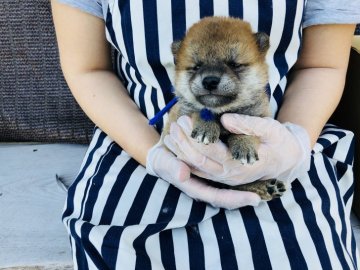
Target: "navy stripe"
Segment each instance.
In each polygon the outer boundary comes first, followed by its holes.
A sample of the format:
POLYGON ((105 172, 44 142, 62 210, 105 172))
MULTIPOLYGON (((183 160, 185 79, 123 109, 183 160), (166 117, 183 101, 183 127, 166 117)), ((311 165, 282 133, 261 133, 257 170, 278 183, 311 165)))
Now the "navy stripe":
MULTIPOLYGON (((171 0, 172 12, 172 24, 173 40, 175 41, 182 40, 186 32, 186 12, 185 1, 183 0, 171 0)), ((190 8, 192 7, 187 7, 190 8)))
MULTIPOLYGON (((126 63, 125 70, 126 73, 129 79, 130 77, 132 81, 131 87, 130 85, 130 89, 128 89, 128 91, 130 95, 130 96, 134 101, 135 97, 135 91, 137 84, 133 82, 133 78, 132 80, 130 69, 131 69, 130 65, 126 63)), ((128 82, 127 85, 129 84, 128 82)))
POLYGON ((203 18, 209 16, 213 16, 214 14, 214 9, 213 0, 201 0, 199 1, 200 13, 200 18, 203 18))
POLYGON ((119 51, 120 49, 118 45, 115 33, 113 27, 112 15, 110 11, 110 10, 109 6, 107 10, 106 21, 106 29, 107 29, 111 39, 111 41, 115 47, 115 49, 116 47, 119 51))
POLYGON ((93 148, 90 152, 87 159, 85 164, 81 170, 71 186, 69 187, 67 197, 67 204, 66 209, 63 214, 62 219, 69 216, 73 213, 74 209, 74 197, 77 185, 83 178, 86 170, 93 161, 95 151, 99 149, 99 148, 103 143, 104 139, 106 138, 106 134, 102 132, 101 132, 94 147, 93 148))
MULTIPOLYGON (((140 83, 141 87, 139 91, 138 97, 139 99, 139 103, 140 109, 144 116, 148 115, 147 114, 146 104, 144 100, 144 94, 146 90, 146 86, 145 85, 142 81, 141 77, 139 73, 135 71, 135 76, 137 81, 140 83)), ((130 77, 135 85, 137 84, 134 80, 134 78, 130 77)))
POLYGON ((170 90, 171 88, 171 82, 165 69, 160 60, 159 45, 158 25, 157 10, 157 0, 148 0, 143 2, 143 13, 145 37, 147 59, 160 86, 163 92, 166 103, 170 101, 173 97, 173 96, 170 90))
POLYGON ((243 4, 242 0, 230 0, 228 1, 229 5, 229 16, 233 17, 242 18, 243 18, 243 4))
POLYGON ((131 176, 134 171, 139 165, 134 159, 129 159, 125 165, 124 165, 119 173, 111 190, 107 198, 102 214, 100 221, 100 225, 110 225, 112 221, 114 214, 125 188, 129 181, 131 176))
POLYGON ((143 84, 141 88, 142 89, 140 89, 138 97, 139 97, 139 101, 140 109, 144 116, 147 116, 147 112, 145 98, 146 87, 143 84))
POLYGON ((76 254, 76 264, 78 269, 81 270, 88 270, 89 268, 87 262, 87 260, 81 238, 80 238, 76 232, 75 227, 75 222, 77 221, 76 219, 72 219, 71 221, 70 219, 69 225, 70 233, 74 240, 75 248, 75 252, 73 249, 73 253, 76 254))
POLYGON ((121 262, 116 261, 118 254, 120 242, 120 239, 123 232, 126 227, 120 226, 111 226, 105 235, 103 239, 103 241, 101 249, 101 254, 103 257, 104 262, 107 264, 110 269, 116 269, 116 264, 120 264, 121 266, 121 262))
POLYGON ((281 38, 280 42, 274 54, 274 61, 280 75, 280 79, 282 79, 288 71, 289 67, 287 61, 286 63, 285 53, 291 41, 292 37, 294 33, 293 28, 297 25, 294 25, 296 15, 297 3, 299 1, 290 0, 286 0, 286 14, 284 24, 283 34, 281 38))
POLYGON ((338 181, 340 181, 344 175, 345 175, 348 170, 348 167, 349 165, 345 163, 341 162, 337 161, 339 162, 336 162, 335 169, 336 167, 336 173, 338 181))
POLYGON ((348 190, 347 190, 343 196, 343 200, 345 205, 347 205, 350 199, 353 197, 354 193, 354 182, 348 190))
POLYGON ((88 197, 85 203, 84 210, 83 220, 86 221, 91 221, 92 216, 94 207, 99 194, 100 190, 102 187, 106 174, 109 172, 110 168, 113 164, 118 155, 117 155, 116 151, 111 149, 116 144, 112 144, 109 150, 109 154, 107 154, 101 162, 101 169, 97 171, 99 172, 97 174, 92 177, 91 182, 92 183, 90 187, 88 197))
MULTIPOLYGON (((280 86, 278 85, 273 92, 273 96, 277 104, 277 107, 280 108, 282 103, 283 93, 283 92, 280 86)), ((278 112, 278 110, 276 113, 277 116, 278 112)), ((276 117, 275 118, 276 120, 276 117)))
POLYGON ((165 230, 160 232, 159 237, 161 250, 162 250, 161 254, 161 258, 163 265, 165 269, 176 269, 174 246, 172 234, 172 230, 165 230))
POLYGON ((124 225, 125 226, 129 226, 139 224, 146 208, 147 203, 153 191, 153 189, 155 185, 158 178, 154 176, 147 174, 146 174, 139 188, 125 220, 124 225))
MULTIPOLYGON (((133 242, 133 246, 137 253, 135 269, 144 270, 151 269, 151 264, 150 259, 146 251, 145 244, 148 237, 157 233, 158 233, 164 229, 172 219, 176 210, 176 206, 180 195, 180 191, 176 188, 170 184, 164 199, 160 210, 159 215, 155 223, 148 225, 145 229, 133 242)), ((161 250, 161 254, 167 254, 167 250, 164 250, 162 246, 160 246, 161 250)))
POLYGON ((269 35, 270 36, 273 17, 273 11, 272 0, 260 0, 262 1, 258 1, 258 15, 259 13, 258 22, 258 30, 259 32, 263 32, 269 35))
MULTIPOLYGON (((152 88, 151 93, 151 100, 154 107, 154 111, 155 115, 160 111, 160 109, 157 102, 157 95, 158 93, 155 88, 152 88)), ((164 121, 163 117, 160 117, 156 124, 156 129, 160 134, 164 125, 164 121)))
POLYGON ((348 149, 347 155, 345 161, 346 164, 353 165, 355 152, 355 139, 353 135, 351 143, 348 149))
POLYGON ((207 204, 203 202, 193 200, 192 208, 191 209, 189 218, 187 222, 187 225, 195 225, 203 221, 205 215, 207 204))
POLYGON ((222 269, 237 270, 238 268, 235 252, 235 248, 234 246, 224 210, 223 208, 219 213, 212 218, 213 225, 218 244, 222 269))
POLYGON ((268 201, 268 205, 275 221, 277 223, 285 249, 288 258, 292 269, 308 269, 308 267, 299 245, 296 240, 296 236, 294 226, 289 216, 280 199, 276 199, 269 202, 268 201))
POLYGON ((189 262, 190 268, 192 270, 205 270, 205 263, 204 246, 199 232, 199 228, 198 225, 190 225, 185 227, 187 235, 188 241, 189 262))
MULTIPOLYGON (((102 164, 107 155, 109 155, 110 151, 112 147, 115 143, 113 142, 109 144, 106 151, 102 156, 96 165, 95 172, 94 170, 94 175, 92 175, 86 183, 86 186, 84 191, 84 195, 82 199, 81 206, 81 210, 79 216, 80 217, 82 216, 84 211, 85 211, 85 201, 87 197, 86 194, 87 194, 93 179, 101 170, 98 169, 104 164, 102 164)), ((90 197, 90 194, 89 195, 90 197)))
POLYGON ((247 233, 252 252, 252 259, 255 269, 264 270, 268 269, 272 269, 270 260, 269 255, 267 251, 267 247, 258 218, 255 212, 253 207, 244 207, 239 209, 244 223, 245 229, 247 233))
POLYGON ((123 40, 126 52, 130 65, 134 68, 136 72, 138 72, 138 68, 136 64, 134 51, 133 36, 132 21, 131 16, 130 5, 130 1, 124 0, 118 0, 118 7, 120 11, 121 17, 121 22, 113 22, 116 23, 121 23, 122 32, 123 36, 123 40))
POLYGON ((81 239, 83 247, 87 254, 91 259, 91 261, 96 265, 97 269, 106 270, 110 269, 105 263, 102 258, 102 257, 94 246, 91 242, 89 238, 89 236, 91 229, 95 226, 89 223, 83 223, 81 227, 81 239))
MULTIPOLYGON (((345 219, 346 221, 346 217, 342 202, 339 188, 336 177, 334 173, 334 167, 326 156, 323 156, 325 166, 332 183, 334 186, 337 200, 336 200, 338 207, 339 215, 342 229, 340 234, 343 246, 346 247, 346 243, 347 233, 348 235, 345 219)), ((340 254, 339 258, 344 265, 348 266, 345 257, 340 256, 342 255, 345 256, 342 249, 341 243, 340 243, 335 247, 340 250, 336 253, 340 254)), ((353 264, 354 268, 355 266, 353 260, 347 250, 346 248, 345 251, 351 260, 353 264)), ((334 226, 335 228, 335 224, 334 222, 334 226)), ((334 232, 335 234, 335 230, 334 228, 334 232)))
MULTIPOLYGON (((326 247, 323 235, 321 230, 318 225, 316 221, 316 217, 314 209, 313 209, 311 201, 307 198, 305 190, 301 184, 299 180, 292 181, 292 192, 294 196, 295 200, 300 207, 301 205, 301 210, 303 215, 303 219, 312 239, 322 267, 322 269, 332 269, 331 262, 326 247)), ((309 171, 309 175, 313 174, 316 169, 312 157, 311 167, 309 171)))
POLYGON ((119 50, 114 50, 114 58, 113 69, 115 72, 117 76, 124 86, 126 87, 127 83, 126 79, 125 81, 125 76, 124 72, 122 68, 122 64, 123 60, 121 54, 117 51, 119 50))
POLYGON ((189 217, 187 223, 186 230, 188 239, 188 243, 189 247, 188 246, 189 257, 190 269, 197 270, 205 269, 204 248, 203 243, 199 231, 198 225, 204 218, 206 210, 207 204, 203 202, 193 200, 193 201, 189 217))
MULTIPOLYGON (((315 187, 319 194, 322 199, 322 202, 321 209, 329 225, 331 231, 332 239, 333 244, 337 255, 342 265, 344 270, 350 268, 347 264, 343 253, 342 248, 339 237, 335 229, 335 222, 333 218, 330 213, 330 207, 331 203, 330 198, 325 187, 324 186, 315 168, 310 175, 310 179, 312 183, 313 186, 315 187)), ((326 156, 322 155, 322 158, 325 163, 325 160, 326 156)), ((328 172, 329 176, 332 172, 333 173, 331 168, 328 172)))
POLYGON ((339 131, 335 130, 332 129, 336 128, 335 126, 333 127, 325 127, 322 133, 320 134, 322 135, 329 134, 337 136, 340 140, 341 139, 347 135, 344 131, 338 130, 339 131))

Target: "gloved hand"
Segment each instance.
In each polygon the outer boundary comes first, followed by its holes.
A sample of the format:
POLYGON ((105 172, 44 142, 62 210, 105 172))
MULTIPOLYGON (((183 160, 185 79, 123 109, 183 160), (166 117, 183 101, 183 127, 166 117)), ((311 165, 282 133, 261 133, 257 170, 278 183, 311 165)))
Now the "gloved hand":
POLYGON ((309 136, 304 128, 291 123, 286 123, 282 124, 274 119, 247 116, 236 114, 224 114, 221 118, 221 122, 224 127, 232 133, 258 136, 261 142, 258 151, 259 160, 252 164, 247 164, 243 165, 237 160, 233 160, 232 156, 226 145, 220 141, 213 144, 207 145, 202 144, 191 138, 192 124, 191 119, 186 116, 180 117, 177 122, 172 124, 170 130, 170 134, 164 138, 164 142, 169 149, 176 154, 177 157, 187 163, 192 169, 192 173, 201 177, 214 180, 229 185, 239 185, 255 181, 261 179, 270 179, 274 178, 288 182, 288 183, 309 170, 311 153, 309 136))
POLYGON ((147 157, 146 169, 149 174, 159 177, 173 185, 194 199, 206 202, 215 207, 219 207, 229 209, 234 209, 245 206, 250 205, 254 206, 258 205, 261 200, 257 194, 250 192, 241 191, 226 189, 221 189, 211 186, 205 181, 194 177, 190 177, 190 168, 185 163, 180 160, 163 145, 161 141, 149 150, 147 157))

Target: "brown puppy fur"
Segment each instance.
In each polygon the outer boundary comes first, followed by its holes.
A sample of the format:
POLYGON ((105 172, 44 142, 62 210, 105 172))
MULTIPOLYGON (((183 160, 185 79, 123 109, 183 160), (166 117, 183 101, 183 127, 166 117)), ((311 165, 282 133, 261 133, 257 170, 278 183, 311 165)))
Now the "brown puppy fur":
MULTIPOLYGON (((253 33, 249 24, 239 19, 223 17, 209 17, 201 20, 190 28, 183 40, 174 42, 172 48, 176 63, 175 86, 175 93, 178 98, 178 103, 170 110, 169 119, 162 134, 168 134, 170 123, 177 120, 181 115, 188 115, 193 119, 194 127, 191 136, 204 144, 213 143, 220 138, 227 144, 232 154, 233 158, 244 164, 251 164, 258 160, 257 150, 259 143, 259 138, 252 136, 231 134, 223 128, 219 120, 222 114, 228 112, 243 114, 254 116, 265 117, 270 115, 269 103, 265 88, 268 81, 267 65, 265 61, 265 56, 269 46, 269 37, 263 33, 253 33), (200 115, 200 111, 206 108, 210 113, 210 118, 208 112, 204 117, 200 115)), ((285 189, 282 182, 275 180, 267 180, 234 187, 227 186, 225 187, 256 192, 265 200, 281 196, 285 189)))

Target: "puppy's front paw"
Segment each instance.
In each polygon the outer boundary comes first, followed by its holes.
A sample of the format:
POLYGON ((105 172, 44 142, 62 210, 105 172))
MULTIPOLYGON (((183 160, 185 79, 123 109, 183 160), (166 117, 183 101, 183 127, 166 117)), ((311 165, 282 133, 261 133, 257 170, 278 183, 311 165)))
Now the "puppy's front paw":
POLYGON ((242 135, 236 135, 234 134, 228 137, 228 145, 233 157, 235 160, 239 160, 242 164, 252 164, 256 161, 259 160, 257 152, 257 149, 259 144, 259 140, 258 138, 254 136, 242 135))
POLYGON ((220 127, 216 122, 212 121, 200 121, 196 123, 191 135, 191 137, 197 139, 198 142, 201 142, 205 144, 214 143, 219 139, 220 133, 220 127))

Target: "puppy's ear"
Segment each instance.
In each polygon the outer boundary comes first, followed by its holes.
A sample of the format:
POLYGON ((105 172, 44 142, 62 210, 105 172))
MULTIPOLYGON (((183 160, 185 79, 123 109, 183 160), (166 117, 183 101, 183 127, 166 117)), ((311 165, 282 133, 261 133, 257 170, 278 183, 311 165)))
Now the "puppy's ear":
POLYGON ((171 49, 174 56, 176 56, 177 53, 181 45, 182 41, 183 40, 176 40, 178 41, 174 41, 171 45, 171 49))
POLYGON ((171 50, 173 55, 176 61, 176 59, 177 53, 179 49, 181 46, 182 40, 177 40, 179 41, 174 41, 171 45, 171 50))
POLYGON ((262 32, 257 32, 259 33, 255 33, 254 36, 256 40, 256 42, 261 53, 266 53, 270 46, 269 37, 266 33, 262 32))

